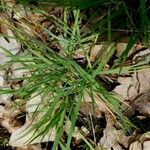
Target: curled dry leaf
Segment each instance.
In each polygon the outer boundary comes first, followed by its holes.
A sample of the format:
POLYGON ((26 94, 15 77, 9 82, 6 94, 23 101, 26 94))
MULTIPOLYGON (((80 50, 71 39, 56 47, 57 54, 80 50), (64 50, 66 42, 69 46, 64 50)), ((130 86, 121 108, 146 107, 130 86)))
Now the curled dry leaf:
POLYGON ((134 81, 132 77, 118 77, 118 82, 121 84, 115 88, 114 91, 116 93, 121 96, 119 97, 123 100, 127 100, 135 98, 138 93, 136 87, 134 85, 134 81))
POLYGON ((20 147, 25 146, 31 144, 42 143, 40 142, 54 141, 55 139, 55 130, 53 129, 50 130, 48 134, 43 137, 43 134, 42 136, 38 136, 37 138, 33 140, 34 137, 38 135, 38 133, 36 129, 33 129, 33 125, 31 123, 27 123, 20 128, 14 131, 11 135, 9 142, 10 145, 14 147, 20 147), (31 141, 32 139, 32 143, 31 141))
MULTIPOLYGON (((119 77, 118 80, 120 84, 120 85, 115 88, 114 91, 121 96, 123 100, 129 100, 130 108, 130 114, 128 110, 128 115, 129 115, 133 114, 135 110, 137 110, 141 113, 146 114, 144 115, 149 115, 150 113, 149 109, 150 107, 149 98, 148 90, 149 92, 150 82, 150 71, 147 67, 146 70, 142 70, 138 72, 134 72, 130 77, 119 77)), ((133 61, 135 63, 141 63, 139 62, 144 61, 147 63, 149 62, 149 58, 150 54, 149 49, 142 51, 138 53, 134 56, 133 61)))
POLYGON ((150 141, 150 132, 148 132, 144 133, 144 134, 140 136, 139 141, 140 143, 144 143, 146 141, 150 141))
POLYGON ((132 115, 136 112, 135 111, 141 112, 139 113, 143 114, 147 116, 150 116, 150 99, 149 101, 150 95, 150 89, 146 91, 143 91, 145 92, 139 94, 131 101, 129 106, 127 110, 126 108, 126 111, 127 115, 132 115))
MULTIPOLYGON (((128 45, 127 41, 125 42, 121 42, 117 43, 116 48, 116 56, 119 58, 123 53, 127 47, 128 45)), ((138 52, 143 50, 144 49, 145 49, 144 45, 143 47, 142 44, 138 43, 140 44, 134 44, 132 48, 130 50, 128 54, 128 57, 130 57, 135 54, 138 53, 138 52)))
POLYGON ((120 57, 122 53, 123 53, 127 46, 127 43, 117 43, 116 48, 117 53, 116 54, 117 57, 120 57))
POLYGON ((144 134, 138 139, 140 140, 136 141, 130 145, 130 146, 129 150, 149 150, 150 148, 150 133, 148 132, 144 134))
POLYGON ((142 148, 142 144, 140 142, 136 141, 137 142, 132 143, 130 146, 129 150, 144 150, 142 148))
POLYGON ((107 119, 107 127, 105 128, 103 132, 103 136, 100 140, 98 144, 100 146, 104 148, 104 149, 111 150, 111 149, 118 150, 123 150, 123 147, 126 147, 127 149, 128 145, 128 141, 129 137, 127 137, 122 129, 118 130, 114 127, 113 126, 114 123, 113 123, 112 119, 107 119))
POLYGON ((13 102, 8 102, 10 103, 6 103, 4 107, 4 110, 1 121, 1 125, 6 128, 9 132, 10 133, 11 133, 15 130, 22 126, 22 124, 20 124, 20 123, 16 118, 15 120, 16 116, 17 116, 22 113, 21 110, 17 109, 14 109, 13 102))
MULTIPOLYGON (((133 78, 135 83, 136 83, 138 92, 140 93, 149 89, 150 85, 150 68, 148 67, 144 70, 142 70, 138 72, 133 74, 133 78)), ((149 64, 150 58, 150 51, 148 48, 147 50, 141 51, 134 56, 133 61, 136 63, 140 62, 145 61, 145 63, 149 64)))
POLYGON ((45 115, 44 111, 41 111, 43 107, 42 108, 41 99, 41 95, 32 95, 33 98, 32 98, 27 102, 26 107, 27 114, 26 117, 26 121, 24 125, 16 130, 12 133, 9 142, 9 144, 14 147, 20 147, 25 146, 29 144, 33 144, 50 141, 54 141, 55 139, 55 129, 52 128, 43 138, 43 135, 39 136, 38 137, 34 139, 40 132, 44 128, 43 126, 37 129, 32 127, 43 117, 44 113, 45 115), (35 110, 37 113, 34 114, 35 110), (30 140, 32 140, 33 138, 33 141, 30 140), (35 116, 36 114, 36 118, 35 116))
POLYGON ((91 62, 95 62, 99 57, 102 49, 104 45, 105 44, 101 45, 103 44, 99 45, 95 45, 91 47, 90 52, 90 60, 91 62))
POLYGON ((3 25, 3 31, 4 29, 6 34, 7 32, 7 36, 10 36, 6 38, 5 38, 2 36, 0 36, 0 61, 1 59, 0 63, 1 65, 10 60, 9 54, 6 52, 6 50, 14 55, 18 53, 20 51, 21 47, 20 43, 16 40, 14 35, 12 31, 7 27, 9 26, 3 25), (12 38, 9 38, 10 37, 12 38))

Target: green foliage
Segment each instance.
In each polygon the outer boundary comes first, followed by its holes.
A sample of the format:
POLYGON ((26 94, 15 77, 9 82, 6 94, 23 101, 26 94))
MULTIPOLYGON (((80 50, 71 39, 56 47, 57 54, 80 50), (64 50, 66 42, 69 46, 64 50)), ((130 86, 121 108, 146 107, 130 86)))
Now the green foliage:
MULTIPOLYGON (((25 56, 11 55, 12 59, 10 63, 17 62, 22 63, 23 67, 21 69, 29 70, 32 76, 15 79, 16 80, 24 80, 25 84, 22 88, 15 90, 0 90, 1 95, 11 92, 19 96, 23 101, 28 101, 33 94, 42 94, 43 98, 41 111, 44 111, 45 115, 34 127, 38 130, 38 135, 35 134, 31 141, 41 135, 46 135, 51 128, 55 128, 57 134, 53 146, 54 150, 60 145, 64 150, 69 149, 73 134, 75 130, 75 124, 79 113, 79 109, 83 99, 84 92, 89 92, 93 100, 92 95, 96 94, 100 100, 102 100, 106 105, 119 119, 122 124, 122 128, 130 132, 130 126, 132 126, 128 119, 124 116, 121 104, 114 93, 108 92, 102 83, 97 82, 97 76, 104 75, 114 74, 116 75, 130 73, 147 67, 147 62, 141 65, 137 64, 129 66, 123 66, 129 52, 135 43, 141 39, 147 42, 149 41, 148 33, 149 27, 149 19, 146 13, 147 13, 146 2, 141 0, 140 3, 140 9, 139 11, 141 18, 140 28, 135 22, 128 3, 121 1, 108 1, 98 0, 93 2, 92 0, 72 1, 45 1, 35 0, 28 1, 18 0, 21 2, 49 2, 52 4, 59 6, 70 6, 75 9, 72 9, 65 7, 62 20, 52 15, 48 17, 52 20, 55 27, 60 29, 61 33, 61 36, 56 35, 55 33, 44 27, 39 25, 46 34, 48 35, 49 39, 53 39, 54 42, 62 48, 63 54, 58 53, 48 46, 48 43, 45 42, 32 37, 21 29, 11 26, 28 53, 25 56), (104 49, 100 58, 94 63, 89 62, 89 54, 86 55, 86 59, 88 63, 84 68, 72 58, 77 49, 84 49, 85 46, 89 45, 88 51, 93 45, 102 43, 101 37, 106 41, 104 49), (105 66, 109 61, 115 52, 115 42, 120 38, 117 38, 119 29, 125 32, 128 30, 133 33, 128 42, 128 45, 118 62, 120 67, 112 67, 108 70, 105 70, 105 66), (94 10, 95 14, 90 14, 88 19, 92 22, 83 25, 84 13, 86 13, 86 8, 95 6, 104 7, 106 9, 100 9, 102 13, 102 16, 98 16, 98 10, 94 10), (64 131, 64 126, 69 122, 71 122, 69 128, 67 142, 64 144, 61 139, 64 131), (68 18, 72 13, 72 23, 71 25, 68 18), (45 108, 45 102, 49 106, 45 108), (129 24, 130 28, 126 29, 129 24), (84 8, 84 10, 80 9, 84 8)), ((35 11, 39 13, 48 15, 45 9, 40 9, 40 7, 30 6, 32 7, 31 11, 35 11)), ((92 148, 91 144, 85 137, 81 135, 82 138, 88 146, 92 148)))
POLYGON ((96 1, 88 0, 79 0, 81 1, 77 0, 18 0, 18 2, 25 3, 44 2, 50 3, 50 5, 57 6, 64 6, 62 7, 70 6, 74 8, 78 8, 83 9, 99 5, 100 4, 107 3, 110 1, 108 0, 94 0, 96 1))

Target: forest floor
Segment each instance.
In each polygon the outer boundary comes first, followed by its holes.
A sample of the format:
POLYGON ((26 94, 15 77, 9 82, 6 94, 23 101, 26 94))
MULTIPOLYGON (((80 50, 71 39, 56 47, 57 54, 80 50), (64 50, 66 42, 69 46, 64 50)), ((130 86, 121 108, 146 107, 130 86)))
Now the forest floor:
MULTIPOLYGON (((126 19, 122 11, 122 2, 110 5, 105 4, 100 8, 72 9, 69 7, 53 7, 46 3, 19 4, 14 1, 1 1, 0 24, 0 88, 0 150, 54 150, 52 149, 72 150, 150 150, 150 64, 150 42, 146 40, 137 34, 138 30, 133 31, 130 27, 130 20, 126 19), (119 22, 113 22, 116 17, 119 22)), ((132 7, 134 13, 138 6, 132 7)))

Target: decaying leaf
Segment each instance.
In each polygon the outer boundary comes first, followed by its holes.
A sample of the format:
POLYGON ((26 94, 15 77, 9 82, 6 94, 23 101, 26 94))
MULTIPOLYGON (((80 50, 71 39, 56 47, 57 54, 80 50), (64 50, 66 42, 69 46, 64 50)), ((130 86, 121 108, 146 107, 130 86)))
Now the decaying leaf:
POLYGON ((39 95, 32 95, 33 98, 32 98, 27 102, 26 107, 27 114, 26 115, 26 121, 24 125, 16 130, 14 130, 10 137, 9 144, 14 147, 20 147, 25 146, 29 144, 34 144, 42 142, 53 141, 55 140, 55 129, 52 128, 47 134, 43 136, 44 135, 38 136, 38 137, 34 139, 41 131, 44 127, 43 126, 38 129, 38 130, 34 127, 33 129, 33 127, 43 116, 46 113, 43 111, 41 111, 42 104, 41 103, 41 96, 39 95), (38 113, 35 113, 36 112, 38 113))
POLYGON ((143 91, 145 92, 139 94, 133 99, 129 105, 129 106, 126 110, 126 114, 131 115, 132 115, 136 112, 134 111, 137 111, 142 114, 148 116, 150 116, 150 89, 146 91, 143 91))
POLYGON ((143 150, 142 147, 141 143, 137 141, 133 143, 130 145, 130 146, 129 150, 143 150))
POLYGON ((109 114, 107 117, 107 126, 104 130, 103 132, 103 136, 100 140, 98 144, 100 146, 104 148, 105 149, 110 150, 114 149, 112 150, 123 150, 125 146, 126 149, 128 147, 128 143, 129 137, 127 137, 122 129, 117 130, 114 126, 113 126, 115 122, 114 121, 109 114))
POLYGON ((6 37, 6 38, 2 36, 0 36, 0 61, 1 59, 0 64, 4 64, 6 62, 10 60, 10 56, 9 58, 10 54, 8 53, 12 53, 13 55, 17 54, 20 50, 21 48, 21 44, 16 40, 14 35, 13 33, 6 24, 2 24, 3 28, 3 31, 7 34, 5 35, 9 37, 6 37))

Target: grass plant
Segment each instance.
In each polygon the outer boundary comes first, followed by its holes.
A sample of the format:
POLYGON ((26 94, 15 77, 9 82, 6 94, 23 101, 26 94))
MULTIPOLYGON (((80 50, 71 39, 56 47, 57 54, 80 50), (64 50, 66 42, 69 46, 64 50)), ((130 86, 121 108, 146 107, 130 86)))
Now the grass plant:
MULTIPOLYGON (((106 87, 103 86, 102 83, 97 81, 97 76, 106 75, 116 75, 133 73, 135 71, 141 70, 149 67, 147 61, 137 64, 126 66, 124 64, 130 51, 134 44, 138 42, 142 39, 142 42, 147 45, 149 44, 149 20, 147 12, 147 2, 140 0, 139 9, 140 18, 139 19, 141 24, 138 26, 135 21, 135 13, 131 14, 131 7, 128 1, 95 1, 94 4, 92 0, 78 2, 74 0, 69 3, 66 1, 38 1, 41 2, 49 2, 58 6, 65 6, 63 13, 63 18, 59 18, 53 15, 50 15, 42 6, 28 5, 23 7, 29 11, 44 15, 49 18, 56 29, 59 29, 59 34, 48 29, 39 24, 38 26, 48 36, 49 42, 54 42, 60 49, 61 53, 59 53, 49 46, 49 43, 43 40, 39 40, 40 36, 36 38, 32 36, 24 30, 15 26, 10 23, 9 25, 16 35, 17 40, 19 40, 27 52, 24 56, 8 54, 11 55, 11 61, 7 63, 17 62, 23 64, 20 69, 24 69, 30 71, 30 76, 21 78, 17 78, 13 80, 24 80, 24 86, 16 90, 7 90, 1 89, 0 94, 12 93, 19 96, 24 102, 29 100, 33 94, 39 94, 43 97, 42 101, 43 105, 41 111, 43 110, 45 114, 43 118, 33 127, 41 130, 38 131, 38 135, 46 135, 51 128, 55 128, 56 132, 56 136, 52 150, 58 149, 58 144, 62 149, 69 150, 72 139, 75 129, 75 125, 83 98, 85 91, 89 92, 91 97, 95 93, 99 98, 99 100, 104 102, 115 118, 117 117, 122 124, 122 128, 129 132, 132 125, 126 116, 124 116, 121 102, 114 93, 107 91, 106 87), (84 47, 88 45, 89 52, 93 45, 104 43, 105 41, 105 47, 102 54, 96 62, 92 63, 89 60, 89 53, 85 53, 85 58, 88 63, 84 67, 73 58, 75 53, 79 48, 84 49, 84 47), (107 71, 105 68, 106 65, 113 56, 115 52, 115 42, 118 41, 118 31, 129 31, 130 38, 128 41, 128 45, 118 61, 119 67, 110 67, 107 71), (68 122, 70 122, 66 143, 62 141, 62 136, 64 131, 64 127, 68 122), (83 14, 88 12, 86 8, 93 9, 94 14, 90 14, 88 19, 83 14), (102 6, 105 8, 97 10, 92 7, 97 5, 102 6), (87 22, 83 24, 84 17, 86 18, 87 22), (102 15, 100 16, 98 11, 102 11, 102 15), (45 110, 44 102, 48 106, 45 110), (92 25, 87 21, 92 20, 92 25), (74 8, 70 9, 70 4, 74 8), (71 18, 72 24, 70 22, 69 16, 71 18), (92 19, 94 15, 94 21, 92 19), (126 16, 123 19, 122 16, 126 16)), ((91 143, 83 136, 81 137, 89 147, 94 148, 96 144, 91 143)), ((8 8, 1 4, 1 8, 4 12, 8 8)), ((18 2, 26 2, 20 0, 18 2)), ((32 140, 38 136, 35 136, 32 140)))

